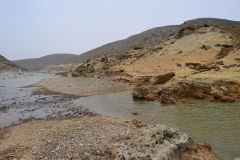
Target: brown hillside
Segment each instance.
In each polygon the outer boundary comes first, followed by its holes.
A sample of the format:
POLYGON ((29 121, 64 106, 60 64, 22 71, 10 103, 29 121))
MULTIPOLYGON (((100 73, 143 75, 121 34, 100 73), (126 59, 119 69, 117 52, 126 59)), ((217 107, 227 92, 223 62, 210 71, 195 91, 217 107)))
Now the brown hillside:
POLYGON ((24 70, 24 69, 15 64, 4 57, 0 55, 0 72, 5 71, 17 71, 24 70))
MULTIPOLYGON (((240 22, 220 19, 208 18, 199 18, 201 19, 196 19, 185 22, 180 25, 175 25, 159 27, 151 29, 125 39, 110 43, 89 51, 84 53, 80 55, 66 54, 54 54, 38 58, 19 60, 13 61, 18 65, 27 69, 31 71, 44 71, 48 72, 48 70, 53 70, 57 72, 65 68, 70 68, 61 65, 64 64, 73 64, 85 62, 89 59, 93 57, 105 54, 125 54, 126 51, 134 49, 140 49, 144 46, 151 45, 157 45, 165 41, 169 36, 179 34, 176 36, 181 37, 182 32, 187 29, 189 31, 194 30, 194 28, 205 27, 210 26, 218 28, 235 27, 240 27, 240 22)), ((71 65, 74 66, 76 65, 71 65)))
POLYGON ((16 64, 20 66, 25 68, 30 71, 38 71, 43 70, 48 67, 54 65, 69 64, 73 63, 77 63, 79 62, 78 57, 77 55, 71 54, 52 54, 50 55, 49 55, 38 58, 27 59, 19 60, 14 61, 16 64))
POLYGON ((151 29, 130 37, 123 40, 113 42, 99 47, 79 55, 81 63, 82 62, 83 62, 90 58, 100 54, 106 53, 117 52, 128 51, 126 50, 132 49, 137 46, 142 46, 148 44, 159 43, 164 40, 171 35, 172 35, 178 32, 183 28, 189 27, 187 28, 189 28, 205 26, 224 27, 230 26, 233 27, 238 27, 240 26, 240 22, 221 19, 211 18, 198 18, 200 19, 196 19, 188 21, 187 21, 180 25, 175 25, 159 27, 151 29))
POLYGON ((183 24, 183 27, 160 42, 153 43, 134 48, 124 52, 117 52, 99 55, 92 58, 78 67, 69 74, 72 76, 89 76, 109 78, 109 79, 133 83, 137 86, 134 90, 133 95, 134 98, 144 98, 157 100, 166 103, 176 103, 176 99, 183 97, 193 97, 199 99, 204 99, 212 101, 216 100, 226 102, 233 102, 240 98, 240 28, 236 25, 231 25, 231 23, 221 23, 217 26, 204 23, 196 24, 190 21, 183 24))

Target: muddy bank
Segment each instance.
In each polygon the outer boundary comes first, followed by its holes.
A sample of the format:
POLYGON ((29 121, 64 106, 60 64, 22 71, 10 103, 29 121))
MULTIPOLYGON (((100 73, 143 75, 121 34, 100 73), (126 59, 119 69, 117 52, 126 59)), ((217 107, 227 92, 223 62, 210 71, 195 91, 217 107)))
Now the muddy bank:
POLYGON ((80 96, 86 96, 95 95, 113 92, 128 90, 132 89, 130 88, 132 87, 127 84, 122 83, 118 82, 115 82, 104 79, 95 78, 83 77, 74 78, 62 77, 56 77, 52 78, 48 78, 43 80, 35 85, 36 86, 44 87, 45 88, 51 91, 59 93, 75 95, 80 96))
POLYGON ((196 145, 192 148, 192 143, 187 135, 176 130, 163 126, 158 126, 144 127, 139 121, 128 121, 100 116, 86 116, 80 117, 66 119, 36 120, 27 122, 19 125, 6 128, 0 130, 2 134, 0 146, 0 159, 22 159, 26 160, 37 159, 129 159, 128 156, 138 158, 150 157, 147 159, 161 158, 163 155, 165 158, 174 160, 175 158, 185 160, 179 157, 189 157, 190 159, 221 160, 211 150, 208 145, 196 145), (141 141, 141 138, 148 140, 149 144, 144 145, 147 141, 141 141), (151 150, 155 150, 157 152, 150 153, 151 150), (158 154, 162 152, 165 153, 164 155, 158 154), (131 151, 127 149, 131 147, 131 151))

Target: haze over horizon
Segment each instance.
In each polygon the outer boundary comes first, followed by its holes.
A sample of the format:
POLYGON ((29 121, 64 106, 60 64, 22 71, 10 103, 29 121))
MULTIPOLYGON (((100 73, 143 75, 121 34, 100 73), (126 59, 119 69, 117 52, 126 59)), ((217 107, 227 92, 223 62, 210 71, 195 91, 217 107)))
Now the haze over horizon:
POLYGON ((201 1, 197 1, 185 0, 181 1, 175 0, 167 1, 151 0, 147 1, 139 0, 129 0, 116 1, 104 0, 100 1, 94 0, 87 1, 69 0, 38 0, 34 1, 30 0, 10 0, 12 1, 4 0, 0 2, 0 19, 2 23, 0 26, 0 54, 11 60, 30 58, 35 58, 56 53, 69 53, 80 54, 110 42, 126 38, 133 35, 155 27, 180 24, 191 19, 207 17, 227 19, 229 20, 240 21, 240 12, 238 11, 240 4, 239 0, 219 1, 215 0, 209 1, 205 0, 201 1))

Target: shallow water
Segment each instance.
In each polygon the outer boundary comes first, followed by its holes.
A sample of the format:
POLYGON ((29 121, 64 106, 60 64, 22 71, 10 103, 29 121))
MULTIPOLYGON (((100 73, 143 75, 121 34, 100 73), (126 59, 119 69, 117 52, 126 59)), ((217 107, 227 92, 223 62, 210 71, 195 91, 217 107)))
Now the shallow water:
POLYGON ((48 75, 36 73, 26 73, 22 74, 10 73, 0 73, 0 128, 13 124, 15 124, 31 118, 43 118, 41 119, 70 115, 79 116, 84 115, 81 113, 93 112, 105 115, 119 118, 130 119, 136 118, 147 124, 153 124, 160 123, 171 127, 178 128, 182 131, 185 132, 197 142, 206 142, 210 144, 218 155, 227 160, 230 160, 240 156, 240 103, 215 103, 199 102, 187 104, 169 105, 162 105, 158 102, 138 100, 133 100, 130 92, 122 92, 105 94, 101 95, 78 98, 64 95, 33 95, 32 93, 40 88, 36 87, 26 88, 24 86, 33 84, 44 78, 52 77, 52 75, 48 75), (140 115, 134 117, 131 113, 137 111, 140 115))
POLYGON ((114 93, 102 95, 81 98, 76 101, 77 104, 88 108, 92 111, 105 115, 122 118, 137 118, 147 124, 153 124, 160 123, 172 127, 177 128, 186 133, 196 141, 201 143, 206 142, 210 144, 213 148, 214 152, 226 160, 233 159, 240 156, 240 103, 216 103, 200 102, 187 104, 173 105, 162 105, 158 102, 145 101, 141 100, 133 100, 130 92, 120 92, 118 93, 114 93), (137 116, 131 115, 131 112, 137 112, 141 114, 137 116))
POLYGON ((46 95, 40 94, 32 94, 36 91, 43 90, 38 87, 25 87, 33 84, 45 78, 53 77, 53 75, 50 75, 38 73, 1 73, 0 76, 0 128, 6 127, 13 124, 17 124, 24 121, 34 119, 44 119, 56 117, 77 116, 85 115, 86 114, 90 114, 87 109, 85 109, 81 106, 74 104, 73 103, 76 97, 67 95, 55 94, 46 95))

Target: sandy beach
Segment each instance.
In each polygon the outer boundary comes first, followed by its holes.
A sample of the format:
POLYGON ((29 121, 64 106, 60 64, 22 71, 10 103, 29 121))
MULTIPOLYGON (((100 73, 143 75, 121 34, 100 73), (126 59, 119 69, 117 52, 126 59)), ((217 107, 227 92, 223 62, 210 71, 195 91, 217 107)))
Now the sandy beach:
POLYGON ((133 88, 129 85, 124 83, 116 82, 111 81, 106 79, 93 78, 85 77, 72 78, 64 77, 55 77, 53 78, 49 78, 45 79, 34 85, 35 86, 39 86, 47 89, 51 91, 52 92, 74 95, 79 96, 88 96, 114 92, 127 90, 131 90, 133 88))

